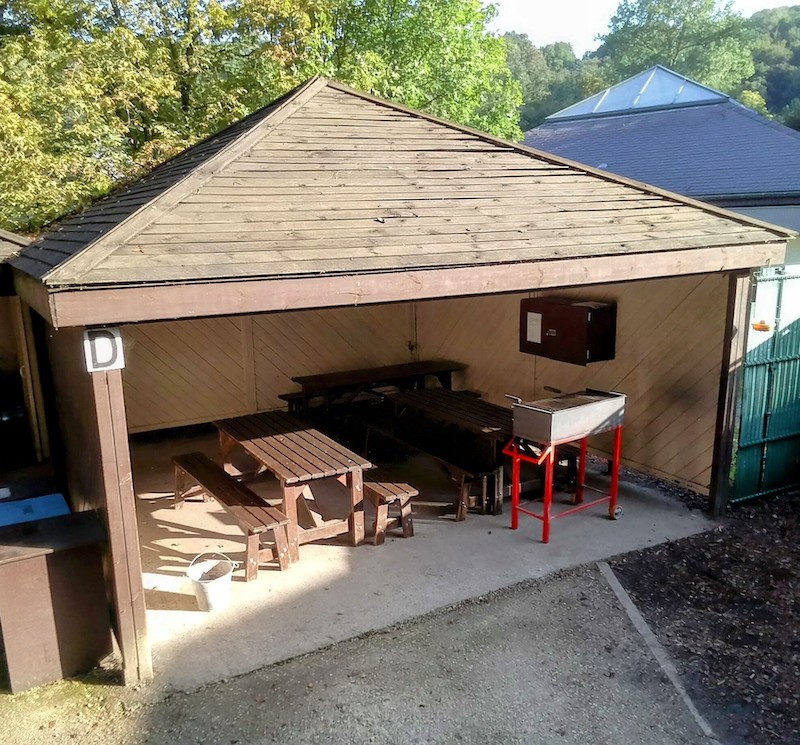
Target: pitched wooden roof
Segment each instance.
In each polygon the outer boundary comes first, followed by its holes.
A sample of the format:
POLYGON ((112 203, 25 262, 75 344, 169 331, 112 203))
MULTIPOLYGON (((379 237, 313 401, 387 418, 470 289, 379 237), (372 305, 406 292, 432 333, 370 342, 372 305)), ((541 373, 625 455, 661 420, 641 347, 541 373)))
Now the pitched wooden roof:
POLYGON ((304 277, 481 265, 784 242, 790 234, 780 229, 421 114, 318 78, 161 166, 139 182, 104 199, 82 213, 63 220, 57 228, 10 260, 12 265, 54 288, 201 282, 229 279, 304 277))

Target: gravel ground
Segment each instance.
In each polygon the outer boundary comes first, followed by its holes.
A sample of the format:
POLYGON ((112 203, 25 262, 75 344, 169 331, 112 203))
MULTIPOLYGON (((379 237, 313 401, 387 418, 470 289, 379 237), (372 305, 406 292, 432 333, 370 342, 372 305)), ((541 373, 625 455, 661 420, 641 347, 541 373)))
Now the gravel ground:
POLYGON ((625 556, 610 564, 659 638, 677 662, 691 695, 728 744, 800 743, 800 492, 732 508, 721 529, 625 556))
POLYGON ((203 743, 239 745, 274 742, 290 745, 373 743, 524 743, 528 745, 673 745, 704 742, 700 731, 625 615, 596 567, 592 566, 555 575, 456 606, 397 627, 332 646, 327 649, 161 701, 147 702, 146 691, 121 694, 120 689, 64 684, 44 687, 31 695, 0 697, 4 743, 34 745, 57 742, 79 742, 87 745, 203 743))
MULTIPOLYGON (((76 742, 89 744, 258 743, 478 743, 659 745, 706 742, 595 567, 586 567, 518 586, 233 679, 157 701, 150 691, 117 688, 102 676, 79 681, 67 681, 16 696, 0 696, 0 741, 13 745, 76 742)), ((609 563, 675 662, 692 699, 726 745, 800 744, 800 493, 733 508, 718 530, 616 558, 609 563)), ((659 484, 692 508, 703 508, 704 501, 678 487, 659 484)))

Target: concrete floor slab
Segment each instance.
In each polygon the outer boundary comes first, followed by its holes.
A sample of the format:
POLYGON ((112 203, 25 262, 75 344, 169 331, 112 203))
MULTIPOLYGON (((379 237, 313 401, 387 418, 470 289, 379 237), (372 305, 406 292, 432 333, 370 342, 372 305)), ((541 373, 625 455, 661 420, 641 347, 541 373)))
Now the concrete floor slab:
MULTIPOLYGON (((132 444, 132 453, 150 637, 153 646, 156 681, 153 692, 186 690, 253 670, 522 581, 709 529, 715 523, 655 489, 622 481, 620 501, 625 515, 618 521, 607 520, 604 505, 555 521, 549 545, 540 543, 541 523, 523 516, 519 531, 510 531, 510 515, 493 516, 471 515, 460 524, 447 517, 416 515, 414 538, 387 538, 385 545, 353 547, 334 543, 303 545, 300 561, 285 572, 262 567, 256 582, 244 583, 241 568, 234 575, 229 608, 211 613, 199 612, 186 571, 188 564, 199 553, 218 550, 241 562, 244 545, 240 530, 215 502, 187 503, 182 510, 173 510, 170 455, 197 449, 215 456, 217 445, 214 435, 206 435, 132 444)), ((437 464, 421 456, 396 467, 397 475, 418 487, 424 499, 455 497, 455 490, 437 464)), ((327 516, 346 510, 346 494, 332 488, 319 495, 327 516)), ((257 487, 266 497, 278 497, 276 484, 265 483, 257 487)), ((600 488, 608 479, 598 472, 590 476, 600 488)))

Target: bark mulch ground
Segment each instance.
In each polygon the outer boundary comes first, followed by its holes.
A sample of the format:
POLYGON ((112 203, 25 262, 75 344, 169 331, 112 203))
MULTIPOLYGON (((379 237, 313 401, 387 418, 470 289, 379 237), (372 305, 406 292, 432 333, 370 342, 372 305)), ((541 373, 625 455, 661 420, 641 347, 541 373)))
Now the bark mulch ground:
POLYGON ((800 743, 800 492, 732 507, 720 529, 661 546, 629 554, 611 563, 621 581, 660 640, 674 658, 689 692, 722 741, 732 744, 800 743))

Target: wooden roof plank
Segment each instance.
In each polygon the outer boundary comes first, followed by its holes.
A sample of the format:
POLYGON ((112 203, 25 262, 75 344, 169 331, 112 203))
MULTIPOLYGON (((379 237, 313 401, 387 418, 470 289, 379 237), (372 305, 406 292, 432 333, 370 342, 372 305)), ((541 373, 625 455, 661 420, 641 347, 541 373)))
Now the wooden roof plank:
POLYGON ((24 252, 31 258, 16 265, 54 288, 133 283, 155 283, 348 272, 353 273, 589 256, 785 242, 789 233, 658 190, 535 151, 317 79, 172 160, 138 183, 64 222, 60 229, 24 252))

